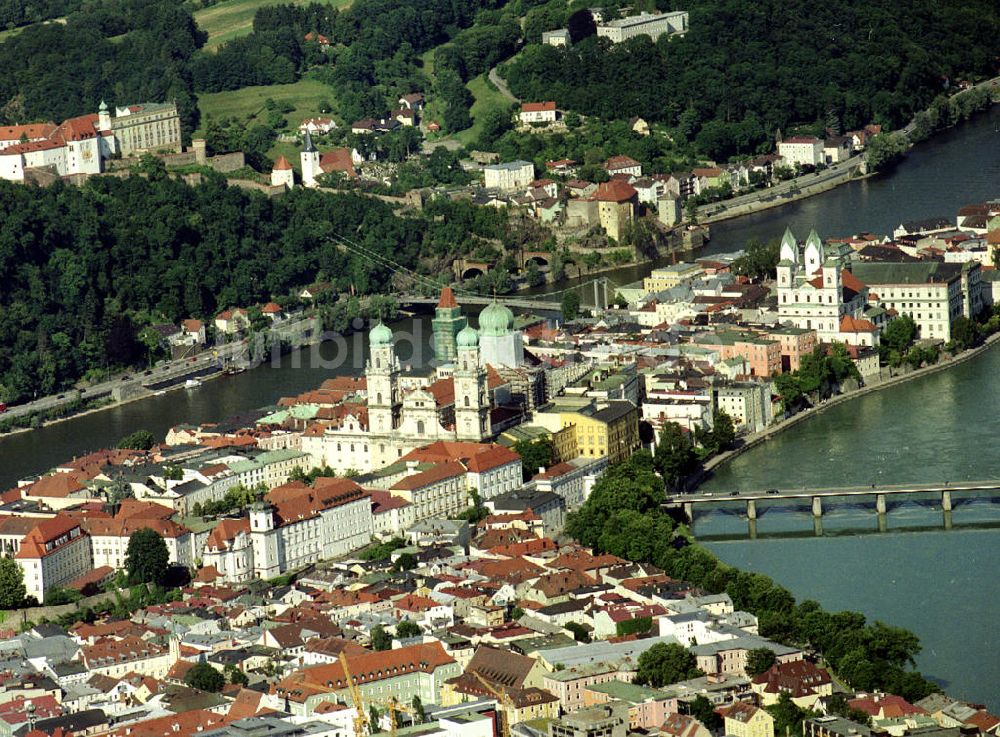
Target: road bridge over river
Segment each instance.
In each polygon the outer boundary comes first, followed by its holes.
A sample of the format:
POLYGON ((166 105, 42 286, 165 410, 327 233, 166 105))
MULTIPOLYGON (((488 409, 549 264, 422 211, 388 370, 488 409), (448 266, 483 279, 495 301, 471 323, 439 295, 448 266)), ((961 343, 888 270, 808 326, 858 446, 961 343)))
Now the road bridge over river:
POLYGON ((753 527, 756 520, 771 510, 783 508, 805 508, 810 510, 814 519, 821 520, 825 507, 840 505, 871 507, 878 516, 880 529, 885 527, 885 515, 904 503, 913 502, 925 506, 939 508, 945 515, 945 526, 950 528, 950 513, 957 507, 985 497, 1000 503, 1000 480, 942 482, 922 484, 906 484, 790 489, 774 489, 754 491, 735 491, 699 492, 678 495, 668 499, 664 506, 668 510, 681 511, 693 526, 699 510, 706 511, 715 508, 743 514, 753 527))

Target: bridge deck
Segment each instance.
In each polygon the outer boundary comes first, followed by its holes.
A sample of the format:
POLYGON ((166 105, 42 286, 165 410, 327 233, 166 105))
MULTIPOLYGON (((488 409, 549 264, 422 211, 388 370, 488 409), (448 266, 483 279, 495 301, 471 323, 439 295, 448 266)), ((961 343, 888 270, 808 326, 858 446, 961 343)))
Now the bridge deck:
POLYGON ((710 492, 676 495, 666 501, 668 505, 717 503, 732 501, 798 499, 819 497, 891 495, 896 494, 989 491, 1000 491, 1000 480, 949 482, 921 485, 907 484, 816 488, 810 489, 780 489, 775 493, 766 491, 710 492))
MULTIPOLYGON (((551 310, 561 310, 561 302, 544 300, 500 298, 496 300, 507 306, 528 309, 551 310)), ((400 304, 413 304, 436 305, 440 297, 430 297, 399 295, 398 300, 400 304)), ((475 297, 463 295, 458 298, 462 305, 488 305, 494 301, 494 297, 475 297)))

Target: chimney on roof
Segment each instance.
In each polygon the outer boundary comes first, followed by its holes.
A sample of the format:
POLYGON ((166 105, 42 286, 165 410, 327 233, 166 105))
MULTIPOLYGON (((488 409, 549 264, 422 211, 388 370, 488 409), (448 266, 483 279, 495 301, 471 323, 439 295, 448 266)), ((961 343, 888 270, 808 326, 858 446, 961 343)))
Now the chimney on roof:
POLYGON ((406 475, 409 476, 417 473, 418 461, 414 460, 406 460, 406 475))

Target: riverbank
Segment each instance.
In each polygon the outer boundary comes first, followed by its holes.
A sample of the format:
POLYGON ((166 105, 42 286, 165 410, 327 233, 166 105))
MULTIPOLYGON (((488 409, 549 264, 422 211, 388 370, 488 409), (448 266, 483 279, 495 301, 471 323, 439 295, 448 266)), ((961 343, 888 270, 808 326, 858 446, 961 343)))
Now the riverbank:
MULTIPOLYGON (((205 350, 192 359, 185 358, 169 362, 160 369, 160 380, 144 386, 138 381, 118 378, 102 387, 91 387, 80 391, 80 397, 60 403, 62 396, 39 399, 31 404, 51 405, 29 412, 22 411, 20 415, 0 416, 0 421, 17 422, 17 425, 0 433, 1 438, 32 431, 106 410, 116 408, 162 395, 167 392, 188 388, 185 382, 191 378, 203 383, 226 375, 223 366, 226 359, 250 350, 245 341, 205 350), (47 414, 84 399, 86 405, 77 411, 70 411, 62 416, 40 419, 47 414), (85 392, 92 392, 92 397, 86 397, 85 392)), ((258 351, 254 355, 267 356, 266 345, 280 345, 282 353, 311 345, 321 338, 319 318, 314 315, 276 327, 261 343, 254 344, 258 351)))
MULTIPOLYGON (((765 190, 702 206, 697 215, 699 223, 719 222, 776 208, 812 197, 852 182, 876 176, 880 171, 866 171, 865 154, 861 153, 840 164, 835 164, 826 171, 837 170, 823 178, 823 171, 777 184, 774 188, 786 188, 785 192, 778 194, 765 190), (820 175, 821 181, 810 183, 809 179, 820 175)), ((925 138, 914 140, 913 135, 917 128, 917 120, 929 110, 920 111, 904 128, 886 135, 903 136, 906 140, 908 150, 922 142, 940 135, 953 128, 954 124, 935 129, 925 138)), ((982 112, 988 112, 991 105, 1000 101, 1000 76, 977 84, 976 88, 990 90, 990 101, 982 112)), ((962 90, 953 95, 949 100, 965 94, 970 90, 962 90)))
POLYGON ((895 387, 913 380, 953 368, 981 355, 1000 342, 1000 333, 996 333, 986 338, 982 345, 966 350, 954 357, 940 360, 935 364, 910 371, 832 398, 779 422, 747 439, 743 445, 709 459, 695 478, 689 482, 687 490, 692 491, 711 477, 714 470, 738 457, 744 453, 768 441, 798 424, 839 405, 885 389, 895 387))
POLYGON ((860 161, 857 166, 849 168, 833 177, 828 178, 814 184, 807 184, 797 190, 788 192, 784 195, 773 195, 766 199, 762 198, 766 191, 762 191, 757 199, 730 207, 726 207, 723 212, 712 215, 699 216, 699 222, 706 224, 715 223, 780 207, 821 194, 853 181, 859 181, 876 175, 878 172, 861 173, 860 161))

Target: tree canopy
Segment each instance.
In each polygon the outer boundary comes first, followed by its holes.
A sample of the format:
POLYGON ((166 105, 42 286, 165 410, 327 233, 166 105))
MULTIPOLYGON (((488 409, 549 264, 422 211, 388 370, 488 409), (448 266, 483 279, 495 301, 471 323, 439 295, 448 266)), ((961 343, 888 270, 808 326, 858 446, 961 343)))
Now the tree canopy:
POLYGON ((138 430, 120 439, 116 448, 125 449, 148 450, 155 444, 155 439, 152 433, 146 430, 138 430))
POLYGON ((395 626, 395 635, 399 638, 408 638, 420 636, 422 631, 418 624, 408 619, 404 619, 395 626))
POLYGON ((64 390, 86 374, 99 375, 107 369, 147 364, 148 347, 138 338, 142 325, 196 317, 209 321, 220 309, 264 303, 319 280, 331 282, 333 295, 352 290, 362 295, 393 291, 393 271, 377 259, 340 249, 331 236, 346 235, 369 251, 418 267, 440 279, 441 265, 482 239, 509 239, 505 215, 491 208, 434 200, 418 215, 403 218, 376 198, 299 189, 275 200, 227 185, 221 177, 213 176, 195 188, 171 179, 101 177, 81 185, 34 188, 0 180, 0 277, 5 285, 0 295, 0 401, 11 403, 64 390))
POLYGON ((514 444, 513 449, 521 458, 523 471, 523 479, 526 481, 532 478, 542 468, 547 468, 551 466, 554 458, 555 450, 552 440, 547 437, 534 440, 523 440, 514 444))
POLYGON ((220 692, 226 684, 225 675, 207 663, 198 663, 189 669, 184 678, 186 685, 203 691, 215 693, 220 692))
POLYGON ((26 594, 26 588, 24 582, 23 571, 13 558, 4 555, 0 560, 0 609, 14 609, 23 606, 26 594))
POLYGON ((660 642, 640 654, 635 682, 642 685, 648 685, 657 688, 700 676, 704 673, 697 667, 696 656, 680 644, 660 642))
POLYGON ((134 583, 160 583, 165 579, 169 563, 169 554, 165 540, 150 528, 143 528, 133 533, 129 540, 126 553, 125 568, 130 581, 134 583))
POLYGON ((801 125, 834 128, 838 133, 874 122, 898 128, 942 93, 946 83, 963 77, 992 74, 992 60, 1000 51, 1000 10, 992 0, 916 0, 902 17, 894 3, 852 0, 820 8, 804 0, 776 1, 710 0, 689 7, 689 29, 683 38, 662 37, 655 43, 645 36, 616 44, 591 36, 564 48, 531 44, 506 67, 511 90, 524 100, 555 100, 560 108, 614 120, 638 116, 671 126, 679 138, 695 142, 702 153, 713 158, 753 154, 771 147, 776 133, 801 125))
POLYGON ((757 648, 748 652, 747 657, 746 671, 750 677, 754 677, 770 669, 776 663, 776 657, 774 652, 769 648, 757 648))

